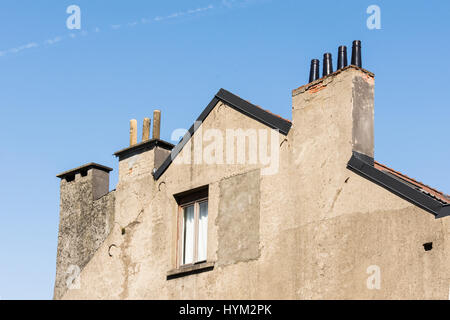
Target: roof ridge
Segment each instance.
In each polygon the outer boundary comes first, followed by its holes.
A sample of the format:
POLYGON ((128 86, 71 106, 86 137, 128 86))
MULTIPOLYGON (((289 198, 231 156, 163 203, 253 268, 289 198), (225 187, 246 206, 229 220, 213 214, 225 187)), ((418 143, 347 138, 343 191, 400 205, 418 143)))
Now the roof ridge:
POLYGON ((287 136, 292 126, 292 122, 291 121, 253 104, 226 90, 221 88, 209 103, 182 139, 172 150, 164 161, 153 174, 155 180, 158 180, 171 164, 187 143, 192 138, 198 127, 195 123, 204 121, 215 107, 219 101, 223 102, 244 115, 253 119, 273 129, 276 129, 281 134, 287 136))
POLYGON ((272 112, 268 109, 262 108, 262 107, 258 105, 253 105, 255 106, 262 110, 271 114, 281 119, 289 122, 292 123, 292 120, 287 119, 279 115, 272 112))
MULTIPOLYGON (((244 99, 242 100, 244 100, 250 104, 251 104, 256 107, 268 113, 290 123, 292 123, 292 120, 290 120, 281 116, 281 115, 274 113, 268 109, 266 109, 262 107, 259 105, 255 104, 248 100, 244 99)), ((241 99, 242 99, 239 95, 233 94, 237 97, 241 99)))
POLYGON ((227 90, 222 88, 216 95, 216 97, 226 103, 242 112, 247 115, 273 128, 279 129, 283 134, 287 135, 292 125, 292 121, 284 118, 270 111, 252 103, 231 92, 227 90))

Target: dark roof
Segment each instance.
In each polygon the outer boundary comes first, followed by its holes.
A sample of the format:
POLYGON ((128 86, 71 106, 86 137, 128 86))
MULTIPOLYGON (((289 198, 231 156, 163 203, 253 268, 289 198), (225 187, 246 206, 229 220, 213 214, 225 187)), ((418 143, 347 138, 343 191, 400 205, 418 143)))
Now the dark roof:
POLYGON ((368 160, 368 157, 357 152, 354 152, 347 165, 348 169, 375 183, 406 200, 423 209, 431 213, 437 218, 441 218, 450 215, 450 197, 441 192, 415 180, 390 168, 372 160, 368 160))
POLYGON ((172 150, 174 147, 174 145, 165 141, 158 139, 151 139, 123 149, 114 153, 115 156, 120 158, 121 159, 122 159, 138 152, 149 150, 150 150, 157 146, 167 150, 172 150))
POLYGON ((393 175, 399 178, 405 182, 409 183, 423 192, 428 194, 433 197, 445 204, 450 204, 450 196, 425 184, 407 176, 404 174, 375 161, 375 168, 393 175))
POLYGON ((268 126, 273 129, 278 129, 282 134, 287 135, 292 125, 291 121, 283 118, 249 102, 226 90, 222 89, 214 96, 219 100, 224 102, 236 110, 268 126))
POLYGON ((95 168, 106 172, 110 172, 114 169, 95 163, 92 162, 76 168, 63 172, 57 175, 58 178, 63 179, 69 176, 73 176, 77 174, 78 173, 86 172, 91 169, 95 168))
MULTIPOLYGON (((283 118, 248 102, 228 91, 221 88, 202 112, 196 121, 196 123, 203 122, 220 100, 229 106, 247 116, 260 122, 273 129, 277 129, 282 135, 287 135, 292 125, 291 121, 283 118)), ((194 123, 180 142, 173 149, 170 154, 163 163, 156 171, 154 175, 155 180, 159 179, 162 174, 163 174, 190 139, 198 128, 194 123)))

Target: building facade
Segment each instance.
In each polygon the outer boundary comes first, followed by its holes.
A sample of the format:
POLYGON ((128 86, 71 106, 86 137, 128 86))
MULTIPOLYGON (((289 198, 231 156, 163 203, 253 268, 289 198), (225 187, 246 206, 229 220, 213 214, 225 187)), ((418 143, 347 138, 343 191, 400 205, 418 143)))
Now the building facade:
POLYGON ((60 174, 61 182, 60 222, 55 290, 56 299, 448 299, 450 284, 450 197, 379 163, 374 160, 374 74, 354 66, 349 66, 292 91, 292 121, 281 118, 246 101, 223 89, 219 91, 177 146, 161 140, 158 134, 144 140, 116 153, 119 161, 119 180, 115 190, 109 192, 109 168, 93 163, 60 174))

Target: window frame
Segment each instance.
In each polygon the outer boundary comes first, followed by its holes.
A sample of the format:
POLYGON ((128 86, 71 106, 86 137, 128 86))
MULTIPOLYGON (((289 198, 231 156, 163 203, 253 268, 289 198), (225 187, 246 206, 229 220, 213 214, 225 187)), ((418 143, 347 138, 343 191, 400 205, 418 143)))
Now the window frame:
MULTIPOLYGON (((177 230, 177 267, 180 268, 190 267, 207 262, 207 258, 204 260, 198 261, 198 250, 199 226, 200 204, 206 202, 208 203, 208 219, 209 217, 209 200, 208 195, 204 195, 188 202, 184 202, 178 205, 177 230), (193 263, 183 264, 184 256, 184 208, 194 205, 194 236, 193 263)), ((206 240, 206 246, 208 249, 208 240, 206 240)), ((208 227, 207 232, 208 234, 208 227)))

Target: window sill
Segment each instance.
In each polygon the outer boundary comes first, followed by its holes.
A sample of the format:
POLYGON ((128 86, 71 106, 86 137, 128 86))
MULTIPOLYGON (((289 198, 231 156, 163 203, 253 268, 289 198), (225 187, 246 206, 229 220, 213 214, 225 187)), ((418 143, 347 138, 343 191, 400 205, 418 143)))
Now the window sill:
POLYGON ((179 268, 171 270, 167 273, 167 280, 169 280, 194 274, 202 273, 203 272, 212 271, 214 268, 215 263, 213 262, 205 262, 201 263, 187 266, 183 266, 179 268))

